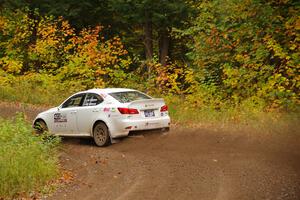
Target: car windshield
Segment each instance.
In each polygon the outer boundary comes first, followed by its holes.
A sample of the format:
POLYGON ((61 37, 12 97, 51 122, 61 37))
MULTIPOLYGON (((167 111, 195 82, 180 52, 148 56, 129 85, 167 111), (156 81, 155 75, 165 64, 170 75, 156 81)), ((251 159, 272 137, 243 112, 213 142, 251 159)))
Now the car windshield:
POLYGON ((150 99, 152 98, 140 92, 136 91, 127 91, 123 92, 118 92, 110 93, 108 94, 117 100, 121 103, 127 103, 137 100, 150 99))

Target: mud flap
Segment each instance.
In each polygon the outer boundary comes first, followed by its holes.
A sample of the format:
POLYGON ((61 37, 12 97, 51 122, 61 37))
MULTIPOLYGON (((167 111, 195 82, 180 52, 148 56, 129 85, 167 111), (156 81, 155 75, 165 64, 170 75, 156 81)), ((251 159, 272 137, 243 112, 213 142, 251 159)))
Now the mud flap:
POLYGON ((110 137, 111 144, 115 144, 120 142, 120 139, 110 137))

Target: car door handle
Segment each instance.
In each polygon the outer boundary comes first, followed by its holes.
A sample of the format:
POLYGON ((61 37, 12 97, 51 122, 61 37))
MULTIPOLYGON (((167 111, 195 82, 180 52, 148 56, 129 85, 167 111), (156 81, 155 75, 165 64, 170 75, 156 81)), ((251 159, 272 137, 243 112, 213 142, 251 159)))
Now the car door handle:
POLYGON ((76 112, 78 111, 72 111, 69 113, 74 114, 78 113, 76 112))
POLYGON ((94 110, 91 112, 99 112, 99 110, 94 110))

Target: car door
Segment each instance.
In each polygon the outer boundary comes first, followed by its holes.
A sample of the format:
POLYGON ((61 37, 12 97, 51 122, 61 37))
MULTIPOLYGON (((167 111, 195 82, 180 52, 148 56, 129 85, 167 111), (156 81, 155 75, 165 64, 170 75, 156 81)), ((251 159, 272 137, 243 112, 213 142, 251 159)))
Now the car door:
POLYGON ((78 133, 77 122, 77 114, 78 110, 81 106, 85 96, 85 93, 80 93, 82 94, 77 94, 71 97, 66 101, 65 101, 59 109, 55 112, 53 117, 54 121, 54 126, 53 128, 55 133, 62 134, 60 135, 76 134, 78 133))
POLYGON ((101 103, 103 102, 103 98, 99 95, 94 93, 87 93, 84 100, 82 105, 77 111, 77 122, 78 130, 80 134, 90 134, 91 132, 91 128, 96 119, 98 119, 101 114, 103 114, 103 111, 101 103))

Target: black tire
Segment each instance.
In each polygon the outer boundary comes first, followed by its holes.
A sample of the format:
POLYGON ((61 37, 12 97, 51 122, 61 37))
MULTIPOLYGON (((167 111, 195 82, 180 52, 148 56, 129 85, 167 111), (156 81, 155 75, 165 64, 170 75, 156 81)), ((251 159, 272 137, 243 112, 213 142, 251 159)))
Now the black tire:
POLYGON ((46 124, 43 120, 39 120, 34 123, 34 127, 35 133, 39 135, 44 133, 44 132, 48 131, 48 128, 46 124))
POLYGON ((93 136, 95 144, 100 147, 106 146, 110 144, 110 137, 107 126, 104 123, 100 122, 99 122, 94 126, 93 131, 93 136))

